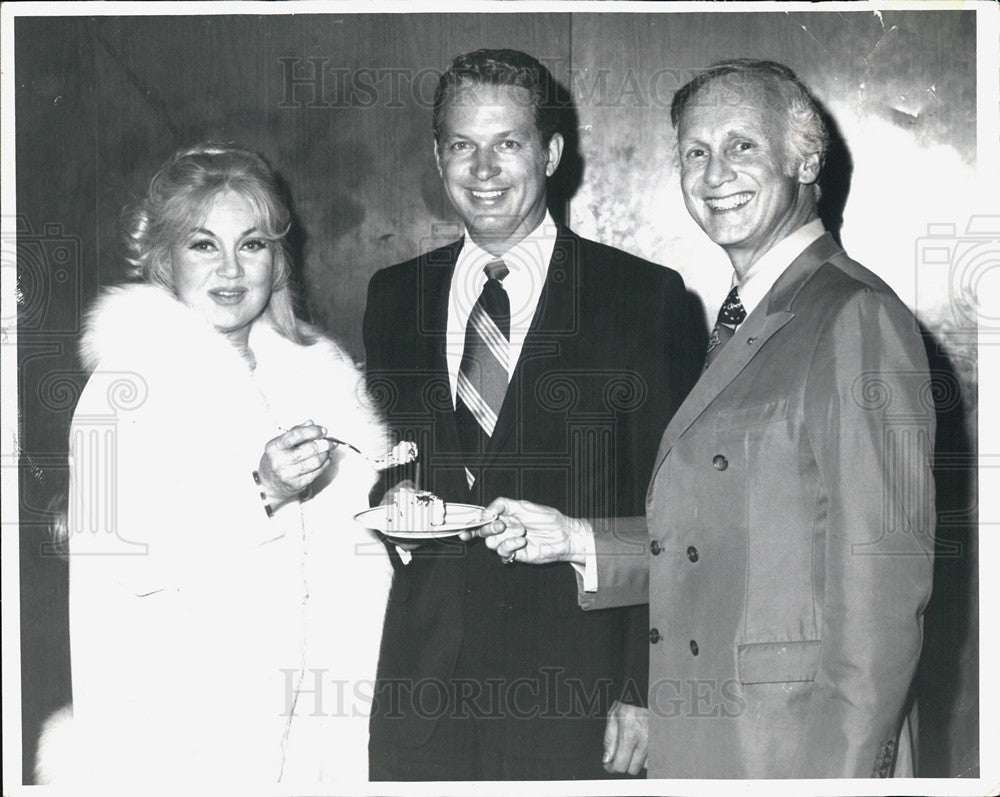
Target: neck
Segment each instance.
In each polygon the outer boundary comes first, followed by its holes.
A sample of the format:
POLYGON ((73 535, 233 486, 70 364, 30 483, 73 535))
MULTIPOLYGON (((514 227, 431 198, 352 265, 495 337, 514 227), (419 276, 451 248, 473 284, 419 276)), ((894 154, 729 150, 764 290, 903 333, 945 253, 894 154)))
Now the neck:
POLYGON ((477 246, 495 257, 500 258, 531 234, 544 222, 544 216, 533 224, 526 221, 504 238, 499 235, 474 231, 467 227, 467 233, 477 246))
POLYGON ((243 328, 222 333, 227 339, 247 361, 252 364, 256 361, 248 343, 249 335, 249 327, 243 327, 243 328))
POLYGON ((776 245, 806 224, 819 217, 815 202, 809 201, 799 203, 776 233, 767 240, 764 246, 756 248, 747 248, 733 247, 726 250, 738 278, 742 280, 752 266, 776 245))
POLYGON ((494 256, 500 258, 525 238, 528 235, 519 231, 513 235, 503 239, 495 237, 489 236, 484 237, 477 234, 469 233, 470 237, 481 249, 494 256))

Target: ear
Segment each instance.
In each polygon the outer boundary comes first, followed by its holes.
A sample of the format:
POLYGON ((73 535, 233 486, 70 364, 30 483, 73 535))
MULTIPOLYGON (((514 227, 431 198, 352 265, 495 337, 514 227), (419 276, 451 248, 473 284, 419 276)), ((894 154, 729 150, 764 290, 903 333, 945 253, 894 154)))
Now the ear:
POLYGON ((546 165, 546 176, 549 177, 553 175, 559 164, 564 146, 564 141, 563 136, 559 133, 554 133, 549 142, 547 147, 548 155, 548 161, 546 165))
POLYGON ((439 150, 439 146, 437 140, 435 139, 433 146, 435 163, 439 176, 443 177, 441 164, 439 150))
POLYGON ((819 152, 809 154, 800 162, 797 171, 797 178, 800 183, 806 185, 815 183, 818 178, 822 165, 819 152))

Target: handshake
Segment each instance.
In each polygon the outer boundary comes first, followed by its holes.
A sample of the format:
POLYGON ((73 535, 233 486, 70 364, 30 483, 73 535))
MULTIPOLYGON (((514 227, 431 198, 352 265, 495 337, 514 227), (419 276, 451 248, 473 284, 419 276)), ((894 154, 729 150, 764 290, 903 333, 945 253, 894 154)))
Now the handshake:
POLYGON ((493 501, 484 511, 497 517, 492 522, 472 530, 461 532, 460 538, 466 542, 481 536, 486 545, 497 553, 507 565, 516 561, 536 565, 558 562, 570 562, 581 566, 585 565, 588 550, 593 550, 593 530, 587 521, 568 517, 557 510, 529 502, 500 497, 493 501))

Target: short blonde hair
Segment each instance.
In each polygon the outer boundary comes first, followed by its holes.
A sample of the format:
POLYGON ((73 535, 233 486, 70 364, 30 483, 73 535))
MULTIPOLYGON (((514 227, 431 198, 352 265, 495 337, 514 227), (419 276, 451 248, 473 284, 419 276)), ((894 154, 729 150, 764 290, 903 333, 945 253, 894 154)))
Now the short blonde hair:
POLYGON ((174 290, 173 272, 170 257, 170 249, 206 216, 215 197, 220 191, 231 190, 246 198, 254 209, 260 234, 275 244, 272 293, 263 315, 281 335, 298 343, 311 343, 295 318, 290 276, 290 259, 286 237, 291 225, 290 211, 274 172, 260 155, 235 145, 207 142, 176 152, 151 180, 146 196, 125 213, 124 232, 129 276, 174 290))

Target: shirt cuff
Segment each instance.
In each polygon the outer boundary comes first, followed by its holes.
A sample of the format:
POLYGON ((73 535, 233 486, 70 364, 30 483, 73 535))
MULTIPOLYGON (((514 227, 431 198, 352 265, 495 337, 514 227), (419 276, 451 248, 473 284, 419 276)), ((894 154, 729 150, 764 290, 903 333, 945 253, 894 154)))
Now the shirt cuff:
POLYGON ((593 529, 588 525, 585 537, 585 565, 580 565, 574 562, 572 565, 578 575, 578 586, 582 592, 592 593, 598 591, 598 580, 595 539, 593 529))
POLYGON ((252 526, 257 532, 257 543, 263 545, 284 537, 285 533, 285 525, 279 522, 273 522, 278 514, 287 509, 289 504, 296 503, 291 501, 278 508, 269 512, 265 509, 266 498, 261 489, 258 473, 253 470, 252 479, 245 480, 249 488, 253 488, 251 493, 248 488, 248 508, 258 521, 252 526), (254 505, 250 508, 250 503, 254 505))

